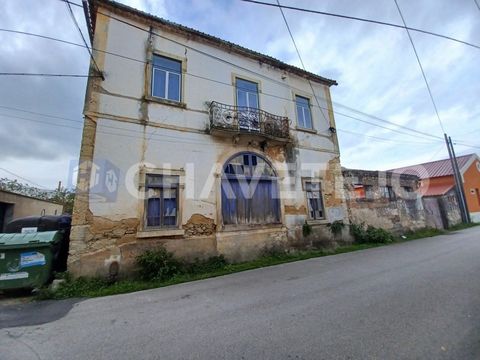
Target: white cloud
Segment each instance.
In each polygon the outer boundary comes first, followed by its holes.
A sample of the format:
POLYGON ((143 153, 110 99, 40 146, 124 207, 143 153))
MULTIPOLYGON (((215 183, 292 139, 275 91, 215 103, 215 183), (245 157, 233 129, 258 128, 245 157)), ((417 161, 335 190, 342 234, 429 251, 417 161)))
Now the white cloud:
MULTIPOLYGON (((410 44, 404 30, 287 10, 286 15, 308 70, 336 79, 340 85, 331 89, 335 110, 371 121, 376 121, 340 105, 344 105, 387 120, 439 136, 441 131, 410 44)), ((160 0, 121 0, 126 4, 139 9, 197 29, 281 59, 296 65, 300 64, 278 9, 236 1, 220 0, 160 0)), ((413 34, 445 127, 455 137, 479 147, 480 85, 479 50, 426 35, 413 34)), ((0 144, 0 165, 36 182, 53 187, 59 179, 65 179, 69 160, 78 158, 81 131, 2 117, 0 134, 15 134, 19 145, 5 150, 5 142, 0 144), (49 149, 54 149, 62 155, 53 159, 49 149)), ((348 167, 385 169, 445 156, 441 142, 415 144, 424 140, 379 128, 336 114, 337 127, 371 136, 383 137, 394 142, 385 141, 339 132, 343 165, 348 167)), ((62 79, 2 78, 0 85, 0 104, 81 120, 85 88, 85 80, 62 79)), ((87 50, 33 38, 0 32, 0 67, 6 71, 34 71, 76 73, 87 73, 89 62, 87 50)), ((477 43, 480 23, 473 1, 426 0, 422 2, 401 2, 402 10, 410 26, 434 31, 477 43)), ((54 1, 0 1, 0 21, 5 28, 29 31, 77 42, 81 41, 63 3, 54 1)), ((399 17, 393 2, 380 0, 353 2, 349 0, 325 0, 321 2, 282 0, 282 4, 298 6, 399 23, 399 17)), ((85 34, 82 9, 73 8, 85 34)), ((2 111, 1 113, 25 116, 16 111, 2 111)), ((458 146, 460 153, 476 150, 458 146)), ((58 119, 41 119, 46 121, 66 124, 58 119)))

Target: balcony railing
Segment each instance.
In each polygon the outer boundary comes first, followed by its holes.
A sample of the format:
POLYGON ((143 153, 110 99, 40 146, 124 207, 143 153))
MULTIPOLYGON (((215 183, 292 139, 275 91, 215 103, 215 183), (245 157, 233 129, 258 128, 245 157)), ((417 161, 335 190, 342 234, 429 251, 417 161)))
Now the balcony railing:
POLYGON ((254 108, 232 106, 212 101, 210 105, 210 129, 214 132, 217 130, 228 133, 247 134, 259 135, 267 138, 276 139, 282 141, 289 141, 289 121, 288 117, 283 117, 271 114, 265 111, 254 108))

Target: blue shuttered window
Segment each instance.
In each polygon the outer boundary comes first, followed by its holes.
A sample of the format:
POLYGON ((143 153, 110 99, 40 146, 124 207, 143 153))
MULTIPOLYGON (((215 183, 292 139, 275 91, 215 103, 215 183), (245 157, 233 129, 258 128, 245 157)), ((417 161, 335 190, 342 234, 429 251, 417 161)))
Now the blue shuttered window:
POLYGON ((178 190, 179 176, 171 176, 147 174, 146 179, 146 227, 177 227, 178 202, 178 190))
POLYGON ((273 169, 264 159, 255 154, 249 153, 245 153, 237 156, 230 160, 224 167, 224 173, 222 177, 222 212, 224 224, 271 224, 280 222, 280 202, 278 196, 277 178, 273 169))

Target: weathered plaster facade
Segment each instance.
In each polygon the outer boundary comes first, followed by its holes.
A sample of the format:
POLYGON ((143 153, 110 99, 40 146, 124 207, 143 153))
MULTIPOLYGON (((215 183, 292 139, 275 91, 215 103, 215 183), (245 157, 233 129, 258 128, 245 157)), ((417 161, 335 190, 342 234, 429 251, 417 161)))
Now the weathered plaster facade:
POLYGON ((350 222, 357 224, 363 223, 398 233, 427 227, 421 195, 416 191, 419 186, 419 180, 417 176, 409 175, 400 175, 389 172, 344 169, 343 174, 344 176, 350 222))
MULTIPOLYGON (((303 247, 312 243, 329 244, 343 239, 334 239, 325 224, 337 220, 348 222, 341 168, 329 87, 335 82, 287 65, 276 60, 209 36, 162 20, 121 5, 91 0, 92 19, 94 26, 94 58, 106 78, 89 78, 84 111, 85 121, 80 158, 79 189, 74 208, 69 261, 69 270, 75 275, 104 275, 119 268, 121 274, 129 273, 137 254, 161 244, 178 256, 190 259, 223 254, 233 262, 249 259, 272 247, 303 247), (267 161, 275 171, 279 197, 279 222, 250 225, 225 225, 222 213, 222 176, 225 164, 234 156, 242 153, 255 154, 267 161), (211 101, 235 106, 236 102, 235 81, 237 77, 258 83, 259 109, 289 119, 288 139, 281 141, 257 132, 218 136, 211 131, 211 101), (177 227, 149 229, 146 222, 146 174, 173 175, 179 177, 177 227), (181 62, 181 101, 177 102, 152 97, 152 54, 158 54, 181 62), (98 164, 106 160, 119 170, 115 197, 106 200, 93 191, 98 164), (305 180, 321 183, 324 211, 322 219, 309 219, 305 180), (313 129, 300 129, 297 122, 295 95, 310 99, 313 129), (306 221, 312 225, 313 233, 308 241, 302 237, 302 227, 306 221)), ((90 73, 95 74, 92 64, 90 73)))

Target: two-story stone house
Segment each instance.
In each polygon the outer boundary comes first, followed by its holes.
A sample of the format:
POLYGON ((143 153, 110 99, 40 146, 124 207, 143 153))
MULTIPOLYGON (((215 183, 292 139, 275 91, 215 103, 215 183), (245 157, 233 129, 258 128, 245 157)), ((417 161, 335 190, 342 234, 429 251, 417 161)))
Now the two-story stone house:
POLYGON ((221 254, 234 261, 251 258, 272 247, 302 247, 317 241, 329 243, 333 239, 327 227, 328 222, 347 219, 337 137, 329 89, 336 82, 226 41, 110 1, 92 0, 89 4, 89 20, 95 62, 91 64, 84 111, 85 119, 79 166, 78 193, 75 203, 68 269, 76 275, 96 275, 128 271, 138 253, 161 244, 178 256, 192 259, 221 254), (307 222, 313 231, 307 240, 302 236, 302 229, 307 222))

